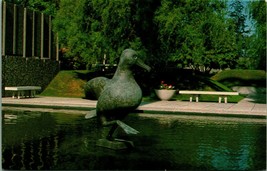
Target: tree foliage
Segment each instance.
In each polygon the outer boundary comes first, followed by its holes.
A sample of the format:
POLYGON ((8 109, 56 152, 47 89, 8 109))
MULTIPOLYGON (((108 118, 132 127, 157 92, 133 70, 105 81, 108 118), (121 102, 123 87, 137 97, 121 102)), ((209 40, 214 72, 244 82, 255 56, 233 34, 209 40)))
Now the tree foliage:
POLYGON ((263 0, 259 0, 261 1, 254 1, 250 2, 249 6, 250 8, 250 14, 255 23, 255 33, 251 36, 249 44, 250 44, 249 53, 249 54, 254 65, 253 68, 266 70, 266 2, 263 0))
MULTIPOLYGON (((246 21, 246 15, 244 13, 244 4, 240 1, 242 0, 235 0, 237 1, 233 1, 230 6, 232 8, 232 12, 230 9, 230 15, 232 19, 233 24, 235 31, 235 32, 237 35, 242 37, 244 33, 248 33, 248 32, 245 21, 246 21)), ((240 38, 239 36, 238 39, 240 38)))
POLYGON ((126 48, 134 48, 142 54, 145 55, 146 49, 143 45, 138 30, 142 28, 137 24, 141 21, 140 11, 137 11, 136 5, 133 1, 129 0, 105 1, 107 0, 83 0, 79 1, 65 0, 61 0, 60 7, 54 21, 54 29, 58 34, 60 43, 61 42, 62 46, 68 48, 67 55, 71 57, 75 56, 84 60, 87 64, 91 64, 101 62, 101 61, 105 55, 109 59, 109 63, 113 63, 118 57, 122 50, 126 48))
POLYGON ((58 8, 59 2, 61 0, 6 0, 6 2, 12 3, 24 6, 25 7, 34 11, 37 11, 42 12, 49 15, 55 15, 56 12, 58 8))
POLYGON ((233 44, 234 37, 228 21, 225 17, 225 10, 226 6, 222 1, 204 0, 184 0, 180 1, 162 0, 161 6, 156 13, 155 22, 158 23, 159 31, 160 50, 162 53, 169 61, 176 62, 179 67, 184 67, 189 66, 196 70, 209 71, 213 68, 219 68, 232 67, 234 63, 235 44, 233 44))
POLYGON ((232 1, 231 5, 230 3, 229 16, 231 17, 231 21, 234 32, 235 38, 235 43, 237 48, 236 50, 237 66, 235 67, 241 68, 245 68, 249 66, 248 61, 249 57, 247 53, 248 52, 247 50, 249 47, 248 41, 249 39, 249 35, 250 31, 247 26, 246 21, 248 18, 247 14, 245 14, 245 12, 244 1, 236 0, 237 1, 232 1))
POLYGON ((262 0, 245 3, 239 0, 229 2, 222 0, 120 0, 113 1, 109 0, 81 0, 77 1, 67 0, 7 0, 7 1, 23 5, 31 9, 40 11, 55 16, 53 23, 53 29, 58 35, 59 42, 65 53, 64 57, 78 63, 84 63, 89 65, 97 63, 101 63, 104 57, 108 59, 107 63, 115 63, 123 49, 128 48, 132 48, 138 50, 140 54, 148 59, 151 65, 157 68, 161 68, 164 66, 174 65, 181 68, 189 67, 195 70, 207 72, 214 68, 218 69, 231 68, 235 68, 264 69, 266 64, 266 3, 262 0), (244 12, 245 4, 249 4, 250 15, 254 22, 251 28, 255 25, 255 29, 250 32, 247 26, 247 17, 248 13, 244 12))

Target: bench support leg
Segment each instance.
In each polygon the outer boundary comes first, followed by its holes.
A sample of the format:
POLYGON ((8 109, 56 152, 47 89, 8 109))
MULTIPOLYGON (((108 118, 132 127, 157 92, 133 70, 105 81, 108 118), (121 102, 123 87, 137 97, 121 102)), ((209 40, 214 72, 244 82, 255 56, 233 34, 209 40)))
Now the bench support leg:
POLYGON ((195 98, 197 103, 198 101, 199 103, 199 96, 197 95, 195 96, 190 96, 190 102, 193 102, 194 97, 195 98))
MULTIPOLYGON (((31 91, 33 90, 29 90, 28 92, 27 90, 27 94, 30 99, 31 96, 31 91)), ((26 98, 26 95, 25 96, 26 98)))
POLYGON ((224 103, 227 103, 227 97, 225 95, 224 99, 224 103))
POLYGON ((18 95, 17 98, 19 99, 25 97, 25 91, 21 90, 23 91, 18 91, 18 95))
POLYGON ((219 96, 219 101, 217 102, 221 103, 222 97, 219 96))
POLYGON ((22 92, 20 91, 18 91, 18 93, 17 98, 20 99, 21 97, 22 92))
POLYGON ((196 102, 199 102, 199 96, 197 94, 196 98, 196 102))
POLYGON ((30 96, 33 97, 35 97, 36 91, 35 90, 31 90, 30 96))
POLYGON ((25 91, 21 91, 22 93, 22 97, 24 97, 25 99, 26 95, 25 91))

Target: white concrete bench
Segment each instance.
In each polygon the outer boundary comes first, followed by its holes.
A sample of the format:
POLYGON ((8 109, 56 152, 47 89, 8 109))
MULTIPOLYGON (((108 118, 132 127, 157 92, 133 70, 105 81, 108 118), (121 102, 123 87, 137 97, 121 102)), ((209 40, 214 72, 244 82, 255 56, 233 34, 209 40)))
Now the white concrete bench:
POLYGON ((237 92, 227 92, 211 91, 197 91, 185 90, 181 90, 180 89, 179 94, 187 94, 191 95, 190 98, 190 102, 194 101, 193 100, 194 95, 196 99, 196 102, 199 102, 199 95, 218 95, 219 97, 218 101, 220 104, 222 100, 222 96, 224 98, 224 102, 227 103, 227 96, 232 95, 239 95, 239 93, 237 92))
POLYGON ((13 91, 12 99, 13 98, 15 98, 16 97, 16 93, 17 91, 17 98, 20 99, 22 97, 26 97, 26 93, 24 93, 28 91, 29 92, 28 96, 31 97, 35 97, 36 91, 37 90, 41 90, 41 87, 37 86, 18 86, 16 87, 5 87, 5 90, 9 91, 13 91))

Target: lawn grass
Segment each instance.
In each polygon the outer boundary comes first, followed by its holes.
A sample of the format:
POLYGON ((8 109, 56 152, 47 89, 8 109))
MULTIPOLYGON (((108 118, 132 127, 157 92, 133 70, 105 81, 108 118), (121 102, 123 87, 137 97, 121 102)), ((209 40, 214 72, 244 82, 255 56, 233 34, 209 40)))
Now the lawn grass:
MULTIPOLYGON (((94 77, 98 76, 98 75, 89 71, 81 70, 71 70, 65 71, 63 70, 58 73, 48 86, 41 94, 41 96, 67 97, 71 97, 82 98, 84 97, 84 92, 83 87, 88 80, 94 77)), ((232 90, 223 84, 215 80, 204 77, 201 77, 202 82, 206 85, 204 90, 217 91, 232 91, 232 90)), ((199 99, 200 101, 209 102, 218 102, 218 96, 210 95, 201 95, 199 99)), ((159 100, 156 96, 154 92, 151 92, 150 95, 146 96, 143 98, 143 102, 148 102, 155 101, 159 100)), ((173 97, 173 100, 189 101, 189 95, 183 95, 177 94, 173 97)), ((228 98, 228 102, 232 102, 235 103, 239 101, 245 97, 241 96, 229 96, 228 98)))
MULTIPOLYGON (((218 102, 218 100, 219 96, 217 95, 200 95, 199 97, 199 101, 202 102, 218 102)), ((245 97, 241 95, 236 95, 238 96, 227 96, 227 99, 228 103, 236 103, 243 99, 245 97)), ((176 95, 173 99, 183 101, 189 101, 190 95, 186 95, 182 94, 184 95, 178 94, 180 95, 176 95)), ((195 98, 192 100, 195 101, 195 98)), ((222 102, 224 102, 223 100, 222 98, 222 102)))
MULTIPOLYGON (((233 90, 232 89, 217 81, 211 79, 207 77, 200 76, 196 76, 195 78, 195 82, 198 84, 201 84, 206 86, 201 86, 200 89, 193 89, 195 90, 212 91, 216 91, 233 92, 233 90)), ((219 95, 200 95, 199 97, 199 101, 202 102, 218 102, 219 95)), ((172 99, 170 100, 189 101, 190 95, 176 93, 172 99)), ((236 96, 227 96, 228 98, 228 102, 231 103, 236 103, 243 99, 246 96, 242 95, 238 95, 236 96)), ((147 96, 143 98, 143 101, 147 102, 150 101, 155 101, 159 100, 155 93, 153 91, 150 96, 147 96)))
POLYGON ((229 87, 238 86, 249 86, 262 87, 266 87, 266 71, 262 70, 224 70, 211 77, 211 79, 219 82, 229 87))
MULTIPOLYGON (((218 102, 218 100, 219 96, 215 95, 200 95, 199 98, 199 102, 218 102)), ((171 100, 180 101, 189 101, 190 97, 190 95, 184 94, 177 94, 179 93, 175 94, 171 100)), ((240 95, 236 95, 238 96, 227 96, 227 99, 228 103, 236 103, 243 99, 246 96, 240 95)), ((143 97, 143 102, 151 102, 160 100, 160 98, 159 100, 153 92, 151 96, 147 96, 143 97)), ((195 98, 192 100, 195 101, 195 98)), ((223 99, 222 102, 224 102, 223 99)))
POLYGON ((45 96, 64 97, 75 97, 80 98, 84 97, 84 92, 83 87, 85 84, 87 80, 83 79, 82 79, 78 76, 81 74, 87 74, 88 72, 89 71, 80 70, 78 71, 72 70, 68 71, 60 71, 56 76, 50 83, 46 89, 41 93, 41 96, 45 96))

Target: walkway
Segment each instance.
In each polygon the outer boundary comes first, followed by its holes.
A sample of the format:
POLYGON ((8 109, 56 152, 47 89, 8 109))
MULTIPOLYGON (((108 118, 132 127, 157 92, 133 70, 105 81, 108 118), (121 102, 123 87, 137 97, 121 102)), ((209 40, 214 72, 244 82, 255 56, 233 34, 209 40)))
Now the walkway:
MULTIPOLYGON (((176 113, 213 114, 221 114, 245 116, 259 116, 264 117, 267 113, 266 103, 258 103, 254 98, 247 97, 242 100, 238 103, 227 103, 203 102, 195 103, 197 102, 175 101, 159 101, 148 103, 143 103, 137 108, 138 112, 153 113, 153 112, 157 113, 172 112, 176 113)), ((95 108, 97 101, 89 100, 78 98, 69 98, 51 97, 47 97, 41 96, 36 98, 14 99, 9 97, 5 98, 2 98, 2 105, 4 109, 7 106, 19 107, 42 108, 57 109, 80 110, 87 111, 95 108)), ((263 95, 259 98, 266 98, 263 95)))

